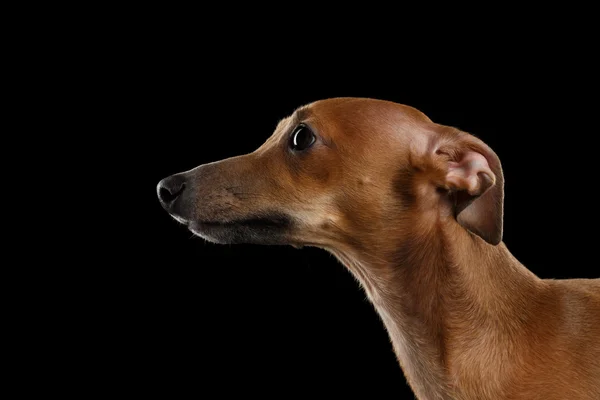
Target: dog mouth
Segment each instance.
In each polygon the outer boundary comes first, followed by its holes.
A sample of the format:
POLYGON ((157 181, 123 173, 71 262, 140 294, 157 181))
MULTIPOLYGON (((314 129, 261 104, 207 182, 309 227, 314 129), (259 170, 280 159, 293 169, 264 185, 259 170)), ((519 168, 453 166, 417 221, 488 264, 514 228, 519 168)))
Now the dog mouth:
POLYGON ((248 218, 229 221, 225 222, 215 221, 196 221, 189 224, 191 229, 196 229, 200 230, 205 229, 223 229, 241 227, 245 227, 255 229, 265 229, 280 228, 289 225, 289 219, 285 217, 256 217, 252 218, 248 218))
POLYGON ((212 242, 224 244, 231 243, 279 244, 282 240, 283 234, 292 226, 292 221, 288 216, 276 214, 263 215, 225 221, 193 221, 188 223, 188 229, 194 234, 212 242))

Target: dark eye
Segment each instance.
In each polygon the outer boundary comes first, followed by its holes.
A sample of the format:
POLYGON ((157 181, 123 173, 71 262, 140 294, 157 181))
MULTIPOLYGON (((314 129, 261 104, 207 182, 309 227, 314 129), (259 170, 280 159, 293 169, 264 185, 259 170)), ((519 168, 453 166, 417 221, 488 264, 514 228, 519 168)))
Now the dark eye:
POLYGON ((290 146, 293 150, 297 151, 301 151, 305 150, 311 146, 316 140, 315 136, 308 127, 304 125, 300 125, 296 127, 291 136, 290 146))

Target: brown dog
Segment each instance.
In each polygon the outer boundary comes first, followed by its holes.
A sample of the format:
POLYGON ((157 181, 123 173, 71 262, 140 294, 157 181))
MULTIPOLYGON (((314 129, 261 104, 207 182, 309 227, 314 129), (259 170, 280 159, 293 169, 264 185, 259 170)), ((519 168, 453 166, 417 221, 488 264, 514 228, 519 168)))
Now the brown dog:
POLYGON ((359 280, 386 326, 399 361, 410 384, 419 399, 455 399, 600 400, 600 279, 540 280, 515 259, 502 242, 503 208, 503 175, 499 159, 491 149, 479 139, 457 129, 434 123, 418 110, 390 102, 369 99, 341 98, 319 101, 298 109, 292 115, 280 122, 273 135, 256 152, 201 166, 160 181, 157 192, 166 211, 196 234, 215 243, 239 243, 308 245, 323 248, 334 254, 359 280))

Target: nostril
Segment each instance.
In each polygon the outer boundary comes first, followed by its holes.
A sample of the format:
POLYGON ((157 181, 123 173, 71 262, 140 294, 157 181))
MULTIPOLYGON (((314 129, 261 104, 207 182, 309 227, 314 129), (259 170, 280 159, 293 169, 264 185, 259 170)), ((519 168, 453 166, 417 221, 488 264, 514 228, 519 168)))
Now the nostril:
POLYGON ((157 190, 157 194, 160 200, 164 207, 170 207, 175 201, 182 193, 186 186, 184 177, 180 175, 174 175, 169 177, 162 180, 158 185, 157 190))
POLYGON ((171 188, 161 187, 159 190, 159 197, 166 203, 170 203, 174 201, 183 191, 185 187, 185 183, 184 183, 178 188, 171 188))

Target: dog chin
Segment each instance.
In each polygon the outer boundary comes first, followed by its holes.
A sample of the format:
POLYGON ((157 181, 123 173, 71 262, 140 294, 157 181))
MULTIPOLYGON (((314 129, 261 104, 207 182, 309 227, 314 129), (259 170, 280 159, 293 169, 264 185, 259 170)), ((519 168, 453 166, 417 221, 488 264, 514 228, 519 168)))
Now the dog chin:
POLYGON ((213 224, 206 224, 198 222, 191 222, 187 224, 190 231, 195 235, 209 242, 220 244, 229 244, 232 242, 228 238, 228 233, 224 230, 213 224))
POLYGON ((257 219, 250 219, 226 222, 222 223, 218 222, 204 222, 194 221, 187 224, 190 231, 194 234, 210 242, 218 244, 251 244, 274 245, 285 245, 289 243, 287 232, 290 226, 290 221, 285 218, 263 218, 257 219))

